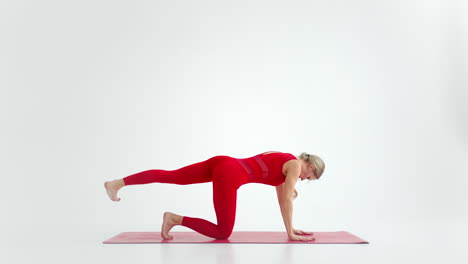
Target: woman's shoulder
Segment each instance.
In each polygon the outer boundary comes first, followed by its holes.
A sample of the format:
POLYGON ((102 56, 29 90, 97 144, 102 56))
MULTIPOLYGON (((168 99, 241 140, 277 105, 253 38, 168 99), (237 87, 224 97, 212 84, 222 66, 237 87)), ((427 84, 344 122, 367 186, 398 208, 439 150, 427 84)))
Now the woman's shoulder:
POLYGON ((298 169, 296 168, 300 167, 300 163, 298 159, 294 156, 291 154, 292 157, 288 157, 283 164, 282 169, 284 175, 286 175, 289 170, 292 169, 298 169))

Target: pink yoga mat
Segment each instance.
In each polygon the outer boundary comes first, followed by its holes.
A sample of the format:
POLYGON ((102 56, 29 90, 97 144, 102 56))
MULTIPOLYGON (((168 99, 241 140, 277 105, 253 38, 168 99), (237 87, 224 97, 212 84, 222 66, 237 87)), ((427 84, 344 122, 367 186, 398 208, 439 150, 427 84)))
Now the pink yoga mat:
POLYGON ((290 243, 325 244, 363 244, 368 242, 346 231, 330 232, 314 232, 315 241, 289 241, 286 232, 253 232, 239 231, 233 233, 227 240, 217 240, 207 237, 195 232, 173 232, 169 233, 173 236, 173 240, 163 240, 160 235, 160 232, 123 232, 103 242, 105 244, 122 244, 145 243, 260 243, 273 243, 277 244, 290 243))

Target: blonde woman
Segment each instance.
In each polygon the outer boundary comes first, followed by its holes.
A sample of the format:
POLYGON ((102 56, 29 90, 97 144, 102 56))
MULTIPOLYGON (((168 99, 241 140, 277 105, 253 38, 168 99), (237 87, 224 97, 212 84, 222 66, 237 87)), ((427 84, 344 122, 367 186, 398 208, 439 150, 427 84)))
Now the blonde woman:
POLYGON ((292 224, 293 200, 298 196, 294 186, 298 180, 315 180, 320 178, 325 168, 325 164, 319 156, 303 153, 297 157, 289 153, 270 151, 247 158, 241 159, 225 156, 216 156, 204 161, 186 166, 179 169, 170 171, 164 170, 146 170, 117 180, 105 182, 104 186, 110 199, 114 201, 121 201, 117 196, 118 190, 124 186, 153 183, 191 184, 209 182, 213 183, 213 199, 217 220, 217 225, 203 219, 183 216, 168 212, 164 213, 161 234, 164 239, 173 239, 169 232, 175 225, 181 225, 189 228, 203 235, 217 239, 227 239, 231 234, 234 226, 236 210, 237 189, 244 184, 251 183, 260 183, 275 186, 283 220, 289 239, 303 241, 314 240, 312 233, 294 229, 292 224))

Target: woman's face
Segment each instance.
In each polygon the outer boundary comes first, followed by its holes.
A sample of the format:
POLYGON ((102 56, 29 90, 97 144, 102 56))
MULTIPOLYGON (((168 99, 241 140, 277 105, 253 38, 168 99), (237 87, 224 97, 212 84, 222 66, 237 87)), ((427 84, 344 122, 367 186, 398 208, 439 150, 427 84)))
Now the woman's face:
POLYGON ((298 177, 302 180, 300 181, 307 180, 314 180, 318 179, 318 178, 315 173, 316 169, 314 165, 309 163, 304 163, 304 164, 302 167, 302 171, 300 176, 298 177))

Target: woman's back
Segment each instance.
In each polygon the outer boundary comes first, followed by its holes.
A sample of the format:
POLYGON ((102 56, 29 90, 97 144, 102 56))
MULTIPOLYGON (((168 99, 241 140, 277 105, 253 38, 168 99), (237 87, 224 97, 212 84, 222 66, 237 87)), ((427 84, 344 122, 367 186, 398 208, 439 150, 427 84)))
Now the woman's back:
POLYGON ((241 159, 236 159, 242 167, 243 167, 248 180, 248 182, 242 183, 260 183, 275 186, 279 185, 284 182, 285 176, 283 173, 283 167, 284 163, 288 161, 293 159, 297 159, 295 156, 289 153, 277 152, 269 152, 265 153, 259 154, 252 157, 241 159))

